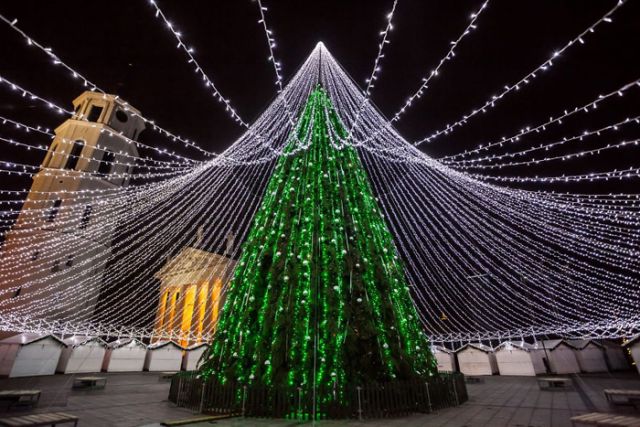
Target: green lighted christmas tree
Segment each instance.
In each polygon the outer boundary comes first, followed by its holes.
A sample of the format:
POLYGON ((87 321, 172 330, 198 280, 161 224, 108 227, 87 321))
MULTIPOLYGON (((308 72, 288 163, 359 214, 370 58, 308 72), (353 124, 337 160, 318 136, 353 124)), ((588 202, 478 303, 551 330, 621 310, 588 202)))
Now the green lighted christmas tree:
POLYGON ((296 134, 277 163, 241 254, 217 328, 214 340, 201 369, 202 376, 226 383, 253 384, 267 386, 322 387, 340 390, 345 386, 378 381, 424 378, 436 372, 435 363, 412 302, 401 262, 358 155, 354 148, 339 143, 346 133, 325 91, 320 86, 311 93, 297 126, 296 134))

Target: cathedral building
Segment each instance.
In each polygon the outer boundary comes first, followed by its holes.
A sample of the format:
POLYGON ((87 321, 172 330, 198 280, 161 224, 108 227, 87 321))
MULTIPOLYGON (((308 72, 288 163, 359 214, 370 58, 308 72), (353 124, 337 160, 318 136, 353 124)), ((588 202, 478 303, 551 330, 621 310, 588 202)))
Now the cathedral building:
POLYGON ((73 101, 75 114, 55 129, 55 136, 38 173, 34 174, 32 184, 21 211, 13 227, 6 235, 0 254, 0 313, 51 320, 63 320, 69 318, 76 320, 88 319, 93 314, 101 288, 105 266, 111 255, 111 246, 117 224, 118 213, 111 207, 107 213, 99 199, 111 197, 120 188, 128 185, 138 154, 135 141, 146 126, 138 112, 116 96, 87 91, 73 101))
POLYGON ((172 339, 184 346, 210 341, 213 334, 224 299, 223 289, 228 283, 234 270, 236 262, 232 257, 234 236, 230 233, 227 237, 227 247, 223 255, 197 248, 202 238, 202 230, 195 245, 183 248, 176 256, 168 260, 164 267, 154 275, 160 282, 160 295, 156 314, 153 341, 172 339))

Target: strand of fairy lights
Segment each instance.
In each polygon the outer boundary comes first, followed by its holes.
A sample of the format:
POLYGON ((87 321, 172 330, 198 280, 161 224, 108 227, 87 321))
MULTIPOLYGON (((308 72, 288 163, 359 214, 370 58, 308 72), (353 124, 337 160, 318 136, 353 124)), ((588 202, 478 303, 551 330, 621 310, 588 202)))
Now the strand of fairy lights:
POLYGON ((451 165, 463 165, 487 162, 492 162, 499 160, 524 156, 528 154, 542 150, 547 151, 552 148, 576 141, 583 141, 584 139, 594 135, 599 136, 604 132, 611 130, 617 131, 622 127, 628 124, 640 124, 640 116, 636 116, 632 118, 626 118, 613 124, 607 125, 594 130, 586 130, 579 134, 569 137, 563 137, 562 139, 549 143, 542 143, 535 146, 517 151, 498 154, 493 154, 480 157, 476 157, 471 159, 455 160, 443 160, 443 163, 451 165))
POLYGON ((504 85, 504 89, 498 95, 494 95, 482 105, 474 109, 456 122, 440 130, 434 132, 429 136, 412 143, 417 146, 426 142, 429 143, 444 134, 448 134, 467 123, 469 119, 484 111, 488 108, 492 108, 507 95, 512 92, 517 91, 523 86, 528 84, 554 65, 554 61, 573 46, 585 44, 587 35, 595 32, 596 28, 603 23, 611 23, 613 14, 626 3, 626 0, 618 0, 615 6, 585 30, 565 44, 564 46, 554 51, 551 56, 533 70, 516 82, 511 84, 504 85))
MULTIPOLYGON (((534 178, 520 177, 503 178, 499 177, 491 177, 488 179, 493 179, 505 182, 548 182, 573 181, 571 182, 587 181, 604 180, 621 175, 627 178, 631 178, 635 175, 631 167, 625 174, 618 171, 613 171, 600 173, 579 175, 575 175, 570 178, 565 176, 555 177, 534 178)), ((587 107, 611 96, 618 95, 634 87, 640 83, 638 80, 625 85, 617 90, 613 91, 606 95, 600 95, 597 100, 589 103, 587 107)), ((563 118, 577 111, 581 111, 584 107, 580 107, 573 110, 572 112, 566 111, 564 115, 555 119, 551 118, 550 122, 561 122, 563 118)), ((409 152, 403 146, 402 150, 407 153, 411 153, 411 157, 412 161, 424 161, 424 158, 416 158, 415 154, 420 152, 413 151, 409 152)), ((522 132, 530 132, 534 130, 529 128, 522 132)), ((475 174, 474 177, 482 179, 482 176, 475 174)), ((549 123, 536 127, 541 129, 549 123)), ((362 147, 370 151, 371 147, 362 147)), ((408 155, 403 157, 408 160, 408 155)), ((425 160, 430 163, 431 159, 425 160)))
POLYGON ((276 59, 274 50, 276 47, 276 42, 273 36, 273 31, 268 28, 266 21, 265 13, 268 9, 263 5, 261 0, 256 0, 259 9, 260 19, 258 23, 262 25, 265 34, 270 56, 268 57, 268 61, 272 64, 276 78, 275 83, 278 89, 278 95, 282 92, 283 88, 282 84, 283 78, 281 74, 282 69, 281 67, 281 63, 276 59))
POLYGON ((527 166, 536 165, 556 160, 560 160, 564 161, 589 155, 596 155, 608 150, 620 148, 633 145, 638 146, 640 142, 640 139, 635 139, 631 140, 623 140, 620 142, 612 144, 610 143, 602 147, 567 154, 563 154, 535 159, 528 160, 486 164, 478 164, 474 163, 465 165, 450 165, 457 169, 499 169, 516 166, 527 166))
MULTIPOLYGON (((179 171, 193 166, 185 164, 159 166, 140 164, 136 163, 136 160, 146 160, 137 156, 129 155, 123 151, 113 152, 113 153, 119 156, 132 158, 132 162, 123 162, 116 160, 111 161, 103 160, 98 160, 94 157, 83 156, 82 154, 75 156, 74 157, 80 160, 86 160, 90 162, 95 162, 104 163, 113 166, 123 166, 127 168, 135 167, 156 170, 170 169, 175 171, 179 171)), ((49 152, 48 148, 42 145, 36 146, 18 141, 11 138, 0 137, 0 142, 6 143, 18 147, 24 148, 28 150, 35 150, 49 152)), ((71 154, 56 151, 52 153, 51 160, 52 161, 59 157, 66 159, 71 158, 71 154)), ((61 138, 59 140, 63 145, 72 144, 77 140, 61 138)), ((101 149, 96 146, 93 151, 106 151, 106 148, 101 149)))
MULTIPOLYGON (((65 109, 57 105, 51 101, 47 100, 20 86, 0 76, 0 84, 6 84, 13 90, 21 92, 23 97, 28 97, 33 100, 38 100, 43 103, 51 109, 53 109, 61 114, 66 114, 70 116, 74 116, 74 112, 65 109)), ((123 139, 129 143, 131 143, 151 149, 159 153, 168 155, 184 161, 193 162, 196 160, 178 155, 165 149, 142 144, 136 141, 126 137, 118 132, 107 130, 103 128, 102 132, 108 132, 110 136, 117 136, 123 139)))
MULTIPOLYGON (((63 67, 69 72, 73 79, 82 79, 84 87, 88 87, 92 91, 97 91, 103 94, 107 93, 88 79, 79 72, 68 65, 57 56, 50 47, 45 47, 27 34, 17 26, 17 19, 12 21, 0 13, 0 19, 10 26, 16 32, 21 35, 28 45, 36 47, 50 57, 54 65, 63 67)), ((173 141, 179 141, 186 147, 190 147, 195 149, 205 155, 211 156, 215 156, 215 153, 210 152, 201 148, 195 143, 186 138, 175 134, 161 127, 151 120, 133 111, 128 111, 133 115, 138 117, 146 123, 151 125, 151 128, 157 131, 173 141)), ((129 106, 126 102, 124 106, 129 106)))
POLYGON ((174 28, 174 26, 168 19, 166 15, 160 8, 156 0, 149 0, 155 11, 155 17, 160 19, 164 22, 166 27, 178 42, 177 48, 182 50, 188 58, 188 64, 193 64, 194 69, 196 74, 200 76, 204 82, 206 87, 210 89, 212 96, 225 106, 225 110, 234 121, 245 128, 249 128, 249 124, 242 119, 231 104, 230 100, 224 97, 210 77, 206 74, 194 56, 195 51, 193 47, 187 46, 183 40, 181 32, 174 28))
MULTIPOLYGON (((469 176, 454 171, 437 162, 428 159, 402 146, 407 143, 393 132, 386 132, 374 142, 373 149, 368 149, 372 147, 361 147, 364 151, 380 156, 380 172, 376 173, 370 172, 373 181, 377 177, 377 182, 390 182, 388 176, 399 177, 400 171, 408 171, 413 174, 419 168, 430 173, 432 177, 440 176, 436 180, 425 178, 422 182, 423 188, 433 190, 422 193, 426 196, 431 193, 439 194, 438 211, 443 214, 453 207, 458 206, 461 213, 465 216, 468 209, 473 213, 473 218, 464 219, 465 227, 469 228, 474 224, 482 223, 468 221, 483 221, 481 212, 493 212, 492 217, 510 219, 501 229, 502 233, 496 231, 484 232, 478 236, 469 236, 479 240, 471 240, 463 234, 458 234, 460 241, 464 241, 471 249, 492 243, 492 239, 499 242, 502 240, 502 234, 511 236, 509 246, 514 248, 525 235, 519 237, 512 232, 506 233, 512 227, 524 227, 529 224, 523 220, 524 213, 536 212, 533 207, 537 210, 541 219, 539 220, 535 218, 531 225, 537 227, 541 227, 553 221, 566 230, 575 225, 585 225, 585 231, 578 240, 577 245, 587 245, 586 239, 593 229, 594 241, 588 245, 596 245, 597 241, 604 243, 611 241, 601 248, 594 246, 596 253, 603 261, 611 263, 616 261, 608 254, 615 253, 616 248, 633 247, 634 238, 637 243, 637 233, 631 235, 629 239, 620 242, 617 246, 615 241, 616 235, 622 235, 623 231, 605 222, 605 218, 609 218, 612 223, 616 222, 616 213, 634 222, 628 226, 637 229, 637 211, 631 211, 623 205, 628 201, 637 201, 637 195, 626 195, 620 196, 621 205, 614 209, 606 203, 612 200, 617 200, 615 195, 578 195, 574 197, 570 195, 547 193, 527 193, 520 190, 504 188, 489 192, 485 189, 494 188, 470 179, 469 176), (460 190, 466 190, 466 197, 472 194, 477 198, 475 202, 468 201, 469 205, 460 205, 461 201, 456 203, 460 190), (573 220, 561 210, 563 205, 567 207, 573 207, 580 215, 579 219, 573 220), (480 202, 486 211, 473 212, 473 205, 480 202), (438 185, 442 186, 447 181, 450 188, 444 193, 438 185), (595 204, 597 209, 590 214, 588 209, 590 204, 595 204), (522 203, 530 203, 523 205, 523 214, 519 214, 518 210, 522 203), (491 202, 495 197, 499 197, 500 204, 491 202), (592 219, 593 226, 589 226, 587 221, 592 219), (381 177, 388 181, 380 181, 381 177), (461 206, 469 206, 466 210, 461 206), (602 233, 594 232, 601 229, 602 233), (412 160, 409 155, 416 158, 412 160), (434 175, 436 172, 441 175, 434 175), (589 200, 586 203, 583 199, 589 200)), ((492 321, 482 327, 481 331, 477 333, 478 336, 493 333, 488 331, 502 331, 503 335, 507 334, 506 330, 510 328, 530 335, 533 331, 577 329, 587 324, 598 325, 607 325, 606 320, 601 320, 597 317, 588 316, 590 320, 580 323, 567 318, 560 322, 547 322, 546 326, 538 322, 534 327, 526 328, 519 326, 516 320, 505 316, 502 323, 492 321)), ((406 189, 399 193, 403 197, 387 211, 387 217, 389 212, 399 214, 408 219, 426 211, 429 206, 426 202, 421 200, 416 191, 422 191, 420 187, 410 184, 414 180, 408 179, 406 189)), ((325 74, 325 78, 329 76, 335 77, 334 82, 327 79, 327 85, 340 85, 339 88, 330 89, 331 93, 337 93, 336 89, 342 94, 336 106, 340 110, 344 109, 348 110, 352 121, 357 111, 358 102, 361 98, 360 93, 354 93, 349 86, 340 81, 340 70, 333 70, 333 74, 325 74), (349 102, 344 106, 342 102, 349 102)), ((242 153, 243 160, 258 159, 264 156, 275 156, 285 143, 284 138, 274 145, 268 147, 250 138, 246 138, 241 141, 241 145, 233 148, 230 152, 242 153)), ((414 254, 415 260, 409 260, 414 263, 412 269, 419 271, 431 271, 429 265, 433 264, 445 266, 452 261, 446 259, 448 253, 455 248, 450 245, 448 250, 443 250, 436 254, 436 258, 430 257, 428 248, 424 248, 414 254), (432 262, 427 262, 428 258, 432 262)), ((587 291, 591 289, 602 294, 602 287, 605 270, 594 270, 590 265, 578 265, 579 272, 575 273, 584 279, 573 282, 587 291), (590 285, 584 278, 589 277, 589 273, 594 273, 599 287, 594 284, 590 285)), ((484 312, 476 310, 474 316, 467 316, 464 321, 457 322, 455 327, 449 327, 443 337, 454 336, 472 336, 476 333, 466 332, 471 331, 476 317, 481 314, 490 319, 490 312, 487 308, 484 312)), ((364 116, 363 126, 367 126, 368 130, 378 128, 383 121, 371 108, 367 107, 364 116)), ((128 307, 127 314, 115 316, 120 318, 113 325, 124 325, 135 317, 135 307, 122 300, 123 307, 128 307)), ((196 215, 196 211, 191 211, 187 209, 179 216, 168 217, 165 224, 177 224, 178 217, 182 222, 186 218, 196 215)), ((265 117, 265 121, 273 121, 269 129, 276 129, 279 123, 287 126, 286 116, 277 116, 265 117)), ((508 289, 503 290, 494 283, 486 283, 487 288, 506 299, 509 298, 508 289)), ((528 276, 535 277, 535 263, 530 263, 525 259, 524 268, 528 276)), ((520 311, 510 308, 510 312, 518 315, 520 320, 527 319, 529 307, 520 311)), ((623 283, 621 278, 612 278, 613 293, 619 296, 618 286, 623 283)), ((429 228, 428 223, 423 223, 423 227, 409 228, 418 236, 425 236, 424 227, 429 228)), ((443 291, 451 290, 453 282, 447 280, 442 280, 442 285, 438 284, 443 291)), ((303 89, 303 85, 289 87, 293 92, 300 91, 296 96, 303 99, 305 94, 300 94, 303 89)), ((471 283, 465 288, 468 292, 480 290, 480 284, 471 283)), ((551 232, 542 230, 541 235, 544 239, 557 238, 551 232)), ((509 261, 510 252, 501 249, 499 253, 505 261, 509 261)), ((142 240, 145 235, 153 233, 153 228, 149 228, 140 234, 138 240, 142 240)), ((450 233, 460 233, 461 231, 453 225, 446 225, 450 233)), ((332 66, 331 61, 324 61, 324 55, 322 65, 324 74, 327 67, 332 66)), ((249 169, 254 169, 260 164, 267 163, 252 163, 245 166, 249 169)), ((131 255, 137 253, 132 242, 128 247, 131 255)), ((541 253, 553 260, 553 253, 545 250, 541 253)), ((149 334, 149 329, 136 329, 136 333, 149 334)), ((588 309, 593 313, 595 305, 589 301, 588 309)), ((554 264, 559 271, 565 271, 561 264, 554 264)), ((426 319, 425 324, 429 325, 434 323, 434 319, 426 319)), ((489 260, 485 258, 478 266, 486 265, 489 260)), ((430 227, 435 230, 437 226, 436 222, 431 222, 430 227)), ((407 225, 394 229, 407 231, 407 225)), ((420 291, 429 295, 429 287, 420 291)), ((233 215, 234 209, 229 207, 228 214, 233 215)), ((149 284, 147 291, 152 292, 154 288, 149 284)), ((433 214, 428 216, 425 220, 432 221, 433 214)), ((68 319, 75 320, 70 312, 68 319)), ((430 309, 432 314, 438 314, 434 309, 430 309)), ((126 227, 133 229, 133 222, 126 227)), ((143 203, 141 209, 150 204, 143 203)), ((445 222, 440 221, 441 226, 445 227, 445 222)), ((482 257, 482 251, 475 256, 482 257)), ((464 266, 455 264, 457 269, 464 266)), ((433 278, 438 277, 429 273, 433 278)), ((70 291, 69 298, 73 298, 70 291)), ((462 298, 462 294, 460 293, 458 298, 462 298)), ((407 241, 406 237, 400 240, 407 241)), ((566 308, 571 309, 571 304, 566 308)), ((188 181, 192 178, 184 178, 188 181)), ((85 279, 84 284, 89 283, 85 279)), ((563 260, 562 256, 557 259, 563 260)), ((275 113, 277 109, 270 112, 275 113)), ((410 282, 416 283, 414 279, 410 282)), ((625 303, 626 308, 629 303, 625 303)), ((542 246, 541 250, 546 247, 542 246)))
POLYGON ((473 30, 477 29, 477 21, 484 10, 488 9, 489 0, 487 0, 481 5, 479 9, 471 14, 469 23, 467 26, 457 39, 450 42, 450 48, 445 56, 440 60, 438 64, 433 70, 429 72, 428 76, 423 78, 421 86, 411 95, 408 98, 404 105, 395 113, 390 121, 390 124, 398 121, 407 110, 413 103, 417 99, 421 98, 429 86, 431 80, 439 75, 441 69, 447 61, 452 60, 456 55, 455 50, 461 42, 467 35, 471 34, 473 30))
MULTIPOLYGON (((179 209, 179 206, 178 207, 179 209)), ((135 216, 134 217, 135 219, 135 216)))
POLYGON ((351 139, 355 129, 357 129, 361 114, 369 100, 372 91, 375 86, 374 82, 378 79, 381 69, 380 62, 384 56, 383 52, 386 45, 390 43, 388 39, 389 34, 393 27, 392 20, 397 6, 398 0, 394 0, 390 12, 386 15, 387 23, 384 29, 380 33, 381 40, 378 46, 377 54, 370 74, 366 81, 366 86, 364 90, 364 96, 357 114, 350 127, 346 138, 347 140, 351 139))
POLYGON ((532 127, 528 126, 523 127, 519 132, 509 138, 505 137, 496 141, 480 144, 477 148, 449 156, 444 157, 440 160, 451 160, 488 150, 489 149, 496 146, 500 147, 508 143, 514 143, 519 141, 522 136, 535 132, 538 133, 546 130, 547 127, 553 124, 561 124, 564 119, 580 112, 588 113, 597 109, 597 104, 616 96, 622 97, 628 91, 636 87, 640 87, 640 79, 637 79, 624 85, 617 89, 603 95, 599 95, 596 99, 573 109, 565 109, 562 114, 556 117, 552 116, 545 122, 532 127))
MULTIPOLYGON (((13 127, 26 133, 36 132, 47 136, 53 139, 56 135, 50 131, 50 129, 39 125, 36 127, 30 126, 2 116, 0 116, 0 124, 3 125, 10 123, 13 127)), ((145 157, 135 156, 118 150, 117 154, 130 158, 144 162, 151 162, 160 164, 179 165, 194 163, 194 160, 184 161, 166 161, 153 159, 149 157, 145 157)), ((117 132, 109 130, 104 127, 100 127, 100 133, 103 134, 105 133, 111 136, 117 134, 127 141, 129 143, 134 144, 139 147, 158 150, 158 147, 153 147, 125 137, 117 132)), ((28 145, 27 149, 43 149, 47 150, 49 146, 42 144, 37 145, 25 144, 21 145, 28 145)), ((108 149, 108 148, 99 144, 96 144, 94 149, 103 152, 108 149)), ((70 142, 71 140, 64 138, 60 138, 64 142, 70 142)), ((93 127, 98 127, 94 125, 93 127)))
MULTIPOLYGON (((418 89, 410 95, 402 106, 385 125, 384 129, 390 129, 395 122, 399 121, 404 114, 413 104, 416 100, 422 98, 427 90, 432 79, 438 76, 445 63, 453 59, 456 55, 456 49, 463 39, 477 29, 477 21, 484 10, 488 9, 489 0, 486 0, 476 12, 471 13, 470 22, 458 38, 450 42, 450 47, 445 56, 441 58, 437 66, 429 72, 427 76, 422 78, 422 82, 418 89)), ((366 137, 365 142, 376 137, 383 129, 378 129, 370 136, 366 137)))
MULTIPOLYGON (((282 66, 280 61, 276 59, 275 53, 276 41, 272 30, 269 29, 267 25, 265 12, 269 9, 263 5, 262 0, 255 0, 257 4, 260 16, 258 23, 262 26, 268 48, 269 54, 268 60, 272 65, 276 79, 275 84, 277 87, 277 92, 278 96, 282 101, 292 130, 297 126, 297 120, 287 98, 283 93, 283 88, 282 84, 283 80, 282 74, 282 66)), ((293 137, 297 139, 297 137, 294 132, 293 137)), ((295 153, 289 153, 289 155, 293 155, 295 153)), ((300 145, 304 146, 298 141, 300 145)), ((299 109, 294 111, 300 111, 299 109)))

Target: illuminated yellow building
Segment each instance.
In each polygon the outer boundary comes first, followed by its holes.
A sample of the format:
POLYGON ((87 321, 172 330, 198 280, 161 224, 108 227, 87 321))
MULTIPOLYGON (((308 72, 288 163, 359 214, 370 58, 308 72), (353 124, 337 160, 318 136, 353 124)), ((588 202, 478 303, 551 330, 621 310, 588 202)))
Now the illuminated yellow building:
POLYGON ((176 256, 168 261, 165 266, 154 276, 161 281, 159 302, 156 314, 154 336, 154 340, 172 339, 185 346, 205 341, 209 341, 214 330, 223 301, 223 288, 230 279, 235 266, 235 260, 226 255, 221 255, 190 247, 186 247, 176 256))

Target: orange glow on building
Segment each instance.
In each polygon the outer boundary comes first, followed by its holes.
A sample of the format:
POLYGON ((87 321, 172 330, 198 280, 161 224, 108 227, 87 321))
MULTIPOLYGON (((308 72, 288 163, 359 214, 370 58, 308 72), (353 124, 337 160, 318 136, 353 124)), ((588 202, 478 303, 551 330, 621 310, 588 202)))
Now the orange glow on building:
POLYGON ((222 303, 224 285, 228 282, 235 265, 235 261, 227 256, 212 253, 191 247, 187 247, 165 265, 155 276, 161 283, 154 332, 154 341, 172 339, 184 346, 191 345, 210 340, 215 329, 222 303))

